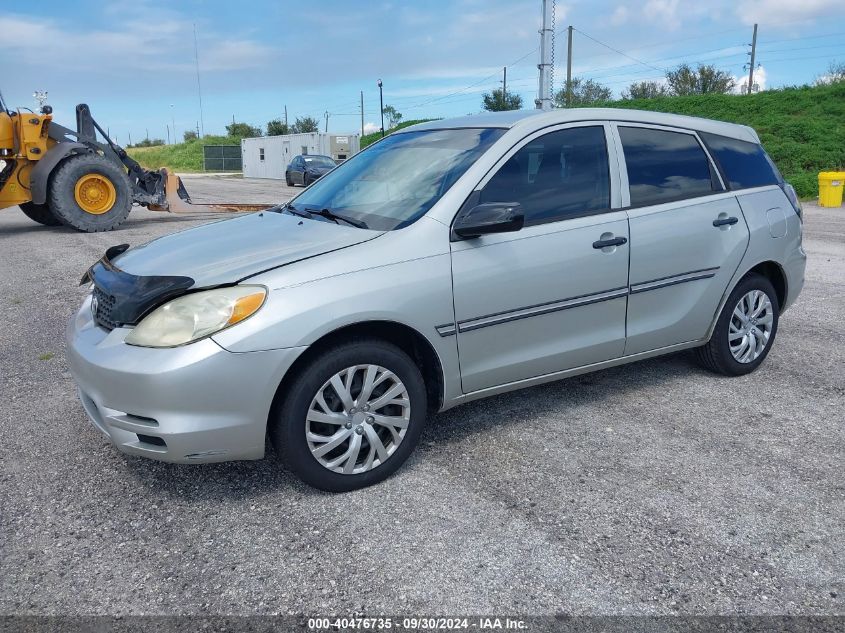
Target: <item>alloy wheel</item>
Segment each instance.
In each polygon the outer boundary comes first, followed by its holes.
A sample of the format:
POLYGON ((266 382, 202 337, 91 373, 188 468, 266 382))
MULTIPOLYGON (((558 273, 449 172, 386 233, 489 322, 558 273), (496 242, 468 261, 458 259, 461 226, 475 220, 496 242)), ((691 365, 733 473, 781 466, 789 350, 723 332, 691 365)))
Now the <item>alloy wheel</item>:
POLYGON ((766 293, 756 289, 750 291, 740 298, 733 311, 728 328, 728 340, 731 353, 736 361, 744 364, 752 362, 761 356, 768 344, 771 335, 773 323, 773 307, 771 301, 766 293))
POLYGON ((407 389, 396 374, 379 365, 365 364, 352 366, 338 372, 325 382, 312 399, 306 418, 305 430, 307 443, 313 457, 324 467, 334 472, 345 474, 358 474, 370 471, 382 465, 396 450, 403 440, 410 422, 411 404, 407 389))

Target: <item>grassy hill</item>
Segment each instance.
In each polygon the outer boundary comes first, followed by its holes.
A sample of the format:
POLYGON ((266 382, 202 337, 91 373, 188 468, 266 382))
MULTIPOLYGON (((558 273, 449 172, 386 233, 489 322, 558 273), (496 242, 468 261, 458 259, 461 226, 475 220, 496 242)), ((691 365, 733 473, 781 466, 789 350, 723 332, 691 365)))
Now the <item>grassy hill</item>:
MULTIPOLYGON (((360 147, 363 149, 381 138, 381 132, 378 131, 373 133, 362 136, 360 140, 360 147)), ((394 128, 386 132, 386 134, 417 124, 427 122, 435 119, 419 119, 417 120, 411 120, 400 123, 394 128)))
POLYGON ((158 169, 165 167, 177 172, 203 172, 203 145, 240 145, 241 138, 224 136, 207 136, 200 140, 196 139, 178 144, 147 147, 128 148, 126 152, 146 169, 158 169))
POLYGON ((788 88, 766 91, 751 95, 702 95, 619 101, 596 104, 605 107, 631 108, 696 116, 749 125, 757 131, 765 148, 788 181, 792 183, 801 197, 808 198, 818 196, 817 172, 845 168, 845 82, 825 86, 788 88))

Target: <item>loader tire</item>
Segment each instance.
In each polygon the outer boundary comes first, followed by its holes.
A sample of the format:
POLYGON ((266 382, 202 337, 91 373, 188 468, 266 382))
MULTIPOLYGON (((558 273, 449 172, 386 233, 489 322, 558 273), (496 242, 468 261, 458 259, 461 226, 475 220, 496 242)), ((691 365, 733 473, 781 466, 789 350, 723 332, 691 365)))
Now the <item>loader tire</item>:
POLYGON ((63 223, 53 214, 48 205, 44 204, 37 204, 30 201, 19 204, 20 208, 27 217, 36 222, 46 226, 59 226, 63 223))
POLYGON ((124 170, 105 157, 93 153, 74 155, 61 163, 52 175, 49 188, 49 205, 54 214, 63 224, 84 232, 98 232, 112 230, 121 224, 127 217, 132 206, 131 184, 124 170))

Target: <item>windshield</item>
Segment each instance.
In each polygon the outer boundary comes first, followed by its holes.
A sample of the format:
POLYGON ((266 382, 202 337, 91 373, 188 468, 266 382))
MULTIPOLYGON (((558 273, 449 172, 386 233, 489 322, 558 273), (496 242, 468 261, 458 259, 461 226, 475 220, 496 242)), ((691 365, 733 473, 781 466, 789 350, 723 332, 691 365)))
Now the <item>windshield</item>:
POLYGON ((393 230, 409 225, 426 213, 476 160, 505 132, 501 129, 446 129, 393 134, 356 155, 314 183, 294 200, 295 209, 304 210, 328 210, 363 223, 370 229, 393 230))
POLYGON ((319 156, 307 155, 302 157, 307 167, 335 167, 336 163, 329 157, 323 156, 319 156))

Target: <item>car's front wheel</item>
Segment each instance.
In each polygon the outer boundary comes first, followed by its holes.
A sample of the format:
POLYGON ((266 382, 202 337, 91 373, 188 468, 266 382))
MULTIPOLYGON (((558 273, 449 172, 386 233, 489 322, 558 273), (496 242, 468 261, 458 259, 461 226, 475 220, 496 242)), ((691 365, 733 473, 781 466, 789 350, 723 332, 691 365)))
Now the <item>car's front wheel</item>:
POLYGON ((322 490, 339 492, 352 490, 380 482, 398 469, 414 449, 419 439, 427 413, 426 390, 419 368, 407 354, 394 345, 375 339, 360 339, 328 349, 309 361, 286 387, 286 392, 270 423, 270 436, 276 450, 292 470, 307 483, 322 490))
POLYGON ((767 356, 774 342, 777 331, 779 318, 779 303, 774 287, 768 279, 756 273, 745 276, 732 291, 719 316, 710 341, 705 345, 696 349, 697 358, 704 367, 716 373, 732 376, 747 374, 755 370, 767 356))

